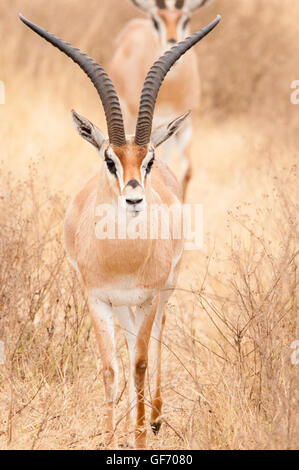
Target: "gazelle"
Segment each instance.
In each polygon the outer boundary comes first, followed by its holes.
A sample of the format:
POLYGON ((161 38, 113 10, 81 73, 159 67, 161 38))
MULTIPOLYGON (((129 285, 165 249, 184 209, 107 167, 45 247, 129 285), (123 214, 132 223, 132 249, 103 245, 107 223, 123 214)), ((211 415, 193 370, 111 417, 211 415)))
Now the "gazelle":
MULTIPOLYGON (((116 47, 109 71, 112 80, 118 91, 122 107, 124 111, 129 130, 132 131, 138 111, 138 101, 146 74, 153 62, 159 58, 161 54, 178 42, 186 38, 190 33, 189 22, 194 11, 207 4, 210 0, 130 0, 138 7, 148 14, 149 19, 133 19, 125 27, 116 40, 116 47)), ((160 90, 154 121, 154 125, 165 124, 187 110, 197 110, 200 102, 200 80, 196 53, 191 51, 179 61, 168 75, 160 90)), ((180 183, 182 183, 184 199, 188 183, 192 175, 191 153, 192 131, 192 121, 189 115, 182 127, 163 149, 163 159, 166 163, 170 163, 173 145, 175 142, 180 162, 180 183)))
POLYGON ((106 399, 105 406, 106 445, 114 446, 113 438, 115 429, 114 411, 118 390, 118 369, 116 357, 114 331, 114 317, 118 321, 125 334, 130 360, 129 406, 127 427, 129 431, 134 416, 135 418, 135 444, 139 449, 146 446, 144 385, 148 359, 148 348, 151 335, 155 338, 155 381, 151 417, 152 429, 157 434, 161 424, 162 401, 161 396, 161 341, 164 322, 164 309, 175 283, 183 250, 183 237, 131 239, 102 238, 97 235, 98 208, 109 206, 113 210, 121 199, 121 213, 126 215, 128 224, 135 220, 141 224, 154 204, 161 208, 163 218, 173 204, 181 205, 180 187, 165 163, 155 158, 155 149, 181 128, 188 113, 151 132, 156 100, 162 81, 172 66, 183 54, 211 31, 220 22, 220 17, 163 55, 151 68, 146 78, 141 96, 135 136, 126 136, 123 118, 118 96, 110 79, 102 67, 81 51, 26 19, 20 14, 20 19, 31 29, 63 52, 79 65, 93 83, 99 95, 105 111, 108 131, 108 138, 91 122, 74 111, 72 115, 75 126, 81 137, 93 145, 102 158, 103 162, 97 174, 81 189, 68 209, 64 222, 65 244, 68 255, 74 266, 81 274, 88 298, 91 316, 95 330, 101 358, 106 399))

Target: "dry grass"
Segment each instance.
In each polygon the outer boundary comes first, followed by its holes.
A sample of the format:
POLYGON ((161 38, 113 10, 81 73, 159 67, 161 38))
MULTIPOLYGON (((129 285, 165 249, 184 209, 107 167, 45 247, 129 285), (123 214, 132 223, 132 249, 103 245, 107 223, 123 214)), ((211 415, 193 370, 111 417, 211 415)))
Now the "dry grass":
MULTIPOLYGON (((277 449, 298 448, 298 367, 290 362, 291 343, 298 338, 297 251, 298 228, 296 222, 298 179, 296 163, 298 143, 297 120, 299 108, 290 104, 290 83, 295 79, 298 60, 298 8, 293 1, 259 0, 216 0, 193 20, 193 28, 206 22, 220 11, 224 19, 219 30, 197 48, 203 84, 203 112, 198 116, 193 151, 195 175, 188 195, 190 202, 203 202, 205 213, 205 243, 202 252, 186 253, 177 290, 169 303, 163 351, 164 424, 157 439, 149 433, 149 447, 155 449, 277 449)), ((81 284, 66 260, 62 244, 62 221, 69 199, 97 166, 95 154, 74 133, 68 112, 73 107, 104 127, 103 116, 93 89, 71 63, 25 29, 16 19, 18 10, 81 47, 107 65, 113 48, 113 39, 127 19, 137 13, 126 0, 90 0, 86 9, 79 0, 28 1, 24 0, 4 1, 0 5, 0 27, 6 46, 0 52, 0 79, 6 83, 7 97, 6 106, 0 106, 1 171, 0 206, 0 337, 6 344, 6 363, 0 366, 0 448, 21 449, 94 449, 101 444, 103 386, 100 373, 101 366, 81 284), (119 10, 119 18, 107 12, 119 10)), ((122 419, 126 406, 126 355, 123 335, 118 331, 118 355, 121 371, 117 435, 121 443, 125 433, 122 419)))

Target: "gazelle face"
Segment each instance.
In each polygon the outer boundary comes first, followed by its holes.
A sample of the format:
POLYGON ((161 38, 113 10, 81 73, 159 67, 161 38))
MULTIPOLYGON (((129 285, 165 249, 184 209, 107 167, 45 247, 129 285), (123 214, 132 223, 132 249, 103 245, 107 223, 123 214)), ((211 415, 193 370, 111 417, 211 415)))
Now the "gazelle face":
POLYGON ((189 24, 191 15, 200 8, 208 4, 210 0, 131 0, 135 5, 144 11, 150 16, 153 26, 154 31, 160 39, 161 45, 164 49, 174 45, 177 42, 184 40, 189 34, 189 24))
POLYGON ((162 47, 170 47, 182 40, 190 33, 189 29, 190 15, 186 11, 179 9, 172 9, 167 8, 163 9, 159 9, 151 14, 151 20, 153 24, 153 27, 161 42, 162 47))
POLYGON ((167 125, 160 126, 153 131, 151 137, 151 142, 145 146, 136 145, 133 136, 127 137, 125 145, 119 146, 112 145, 101 131, 88 120, 74 111, 72 111, 72 116, 75 127, 82 138, 86 140, 94 146, 104 161, 106 174, 113 197, 116 202, 120 196, 122 202, 122 206, 129 213, 135 216, 139 213, 145 210, 147 203, 147 187, 150 182, 151 173, 155 170, 154 166, 155 160, 155 149, 161 144, 173 135, 183 126, 185 119, 189 116, 189 112, 172 121, 167 125))
POLYGON ((128 142, 125 146, 117 147, 110 145, 104 150, 104 155, 105 167, 108 179, 115 198, 121 197, 122 206, 132 215, 136 215, 141 212, 146 208, 146 186, 151 174, 155 158, 154 148, 150 146, 144 148, 136 145, 133 138, 128 138, 128 142))

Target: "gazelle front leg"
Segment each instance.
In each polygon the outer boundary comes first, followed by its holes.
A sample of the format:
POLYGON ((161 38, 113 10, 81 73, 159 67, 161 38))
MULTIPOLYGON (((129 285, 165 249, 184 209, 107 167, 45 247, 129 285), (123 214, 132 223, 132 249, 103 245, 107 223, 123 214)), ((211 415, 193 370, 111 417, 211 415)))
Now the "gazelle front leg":
POLYGON ((183 192, 183 200, 186 201, 186 194, 188 185, 190 180, 192 176, 192 162, 191 158, 192 142, 192 125, 189 117, 183 129, 177 133, 175 137, 177 141, 178 152, 180 160, 181 165, 180 176, 180 181, 182 186, 183 192))
POLYGON ((118 368, 115 350, 114 323, 113 311, 111 306, 101 301, 96 297, 90 295, 89 300, 90 313, 95 330, 96 337, 100 353, 102 364, 103 379, 105 388, 105 430, 106 434, 105 439, 105 445, 110 448, 114 448, 114 409, 118 388, 118 368))
POLYGON ((119 324, 125 336, 126 340, 127 348, 129 356, 129 375, 128 386, 129 392, 128 407, 126 421, 126 431, 128 435, 128 445, 134 445, 133 439, 130 439, 131 432, 133 432, 133 423, 135 423, 136 417, 136 394, 134 378, 134 368, 135 354, 136 336, 135 315, 130 307, 123 306, 115 308, 115 313, 119 324))
POLYGON ((165 323, 165 315, 163 310, 155 322, 153 329, 153 336, 155 352, 154 367, 154 393, 152 402, 151 421, 151 426, 154 434, 157 435, 158 434, 162 424, 160 418, 162 413, 162 409, 161 382, 161 365, 162 343, 162 338, 163 330, 165 323))
POLYGON ((158 306, 159 296, 158 294, 156 297, 147 301, 141 306, 137 307, 136 311, 137 333, 135 350, 134 373, 134 377, 137 399, 137 410, 135 436, 135 443, 137 448, 145 448, 146 444, 146 430, 144 429, 145 421, 145 413, 144 392, 145 376, 148 364, 148 349, 152 328, 158 306))

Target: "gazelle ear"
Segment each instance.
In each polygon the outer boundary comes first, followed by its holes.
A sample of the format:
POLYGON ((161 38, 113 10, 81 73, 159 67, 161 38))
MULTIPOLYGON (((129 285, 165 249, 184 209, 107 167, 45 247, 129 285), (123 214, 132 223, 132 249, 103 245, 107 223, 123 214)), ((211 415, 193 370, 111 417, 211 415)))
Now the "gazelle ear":
POLYGON ((103 133, 87 119, 79 115, 76 111, 72 110, 72 117, 75 127, 82 138, 86 140, 90 143, 98 150, 100 150, 103 144, 107 139, 103 133))
POLYGON ((131 0, 134 5, 139 8, 146 12, 148 12, 152 9, 154 5, 152 4, 154 3, 149 0, 131 0))
POLYGON ((190 111, 189 111, 178 118, 172 121, 167 125, 162 125, 156 128, 153 132, 151 138, 151 144, 152 144, 154 148, 156 148, 169 138, 173 136, 183 125, 185 122, 186 118, 190 115, 190 111))
POLYGON ((186 0, 185 4, 186 8, 189 12, 192 12, 208 4, 211 0, 186 0))

